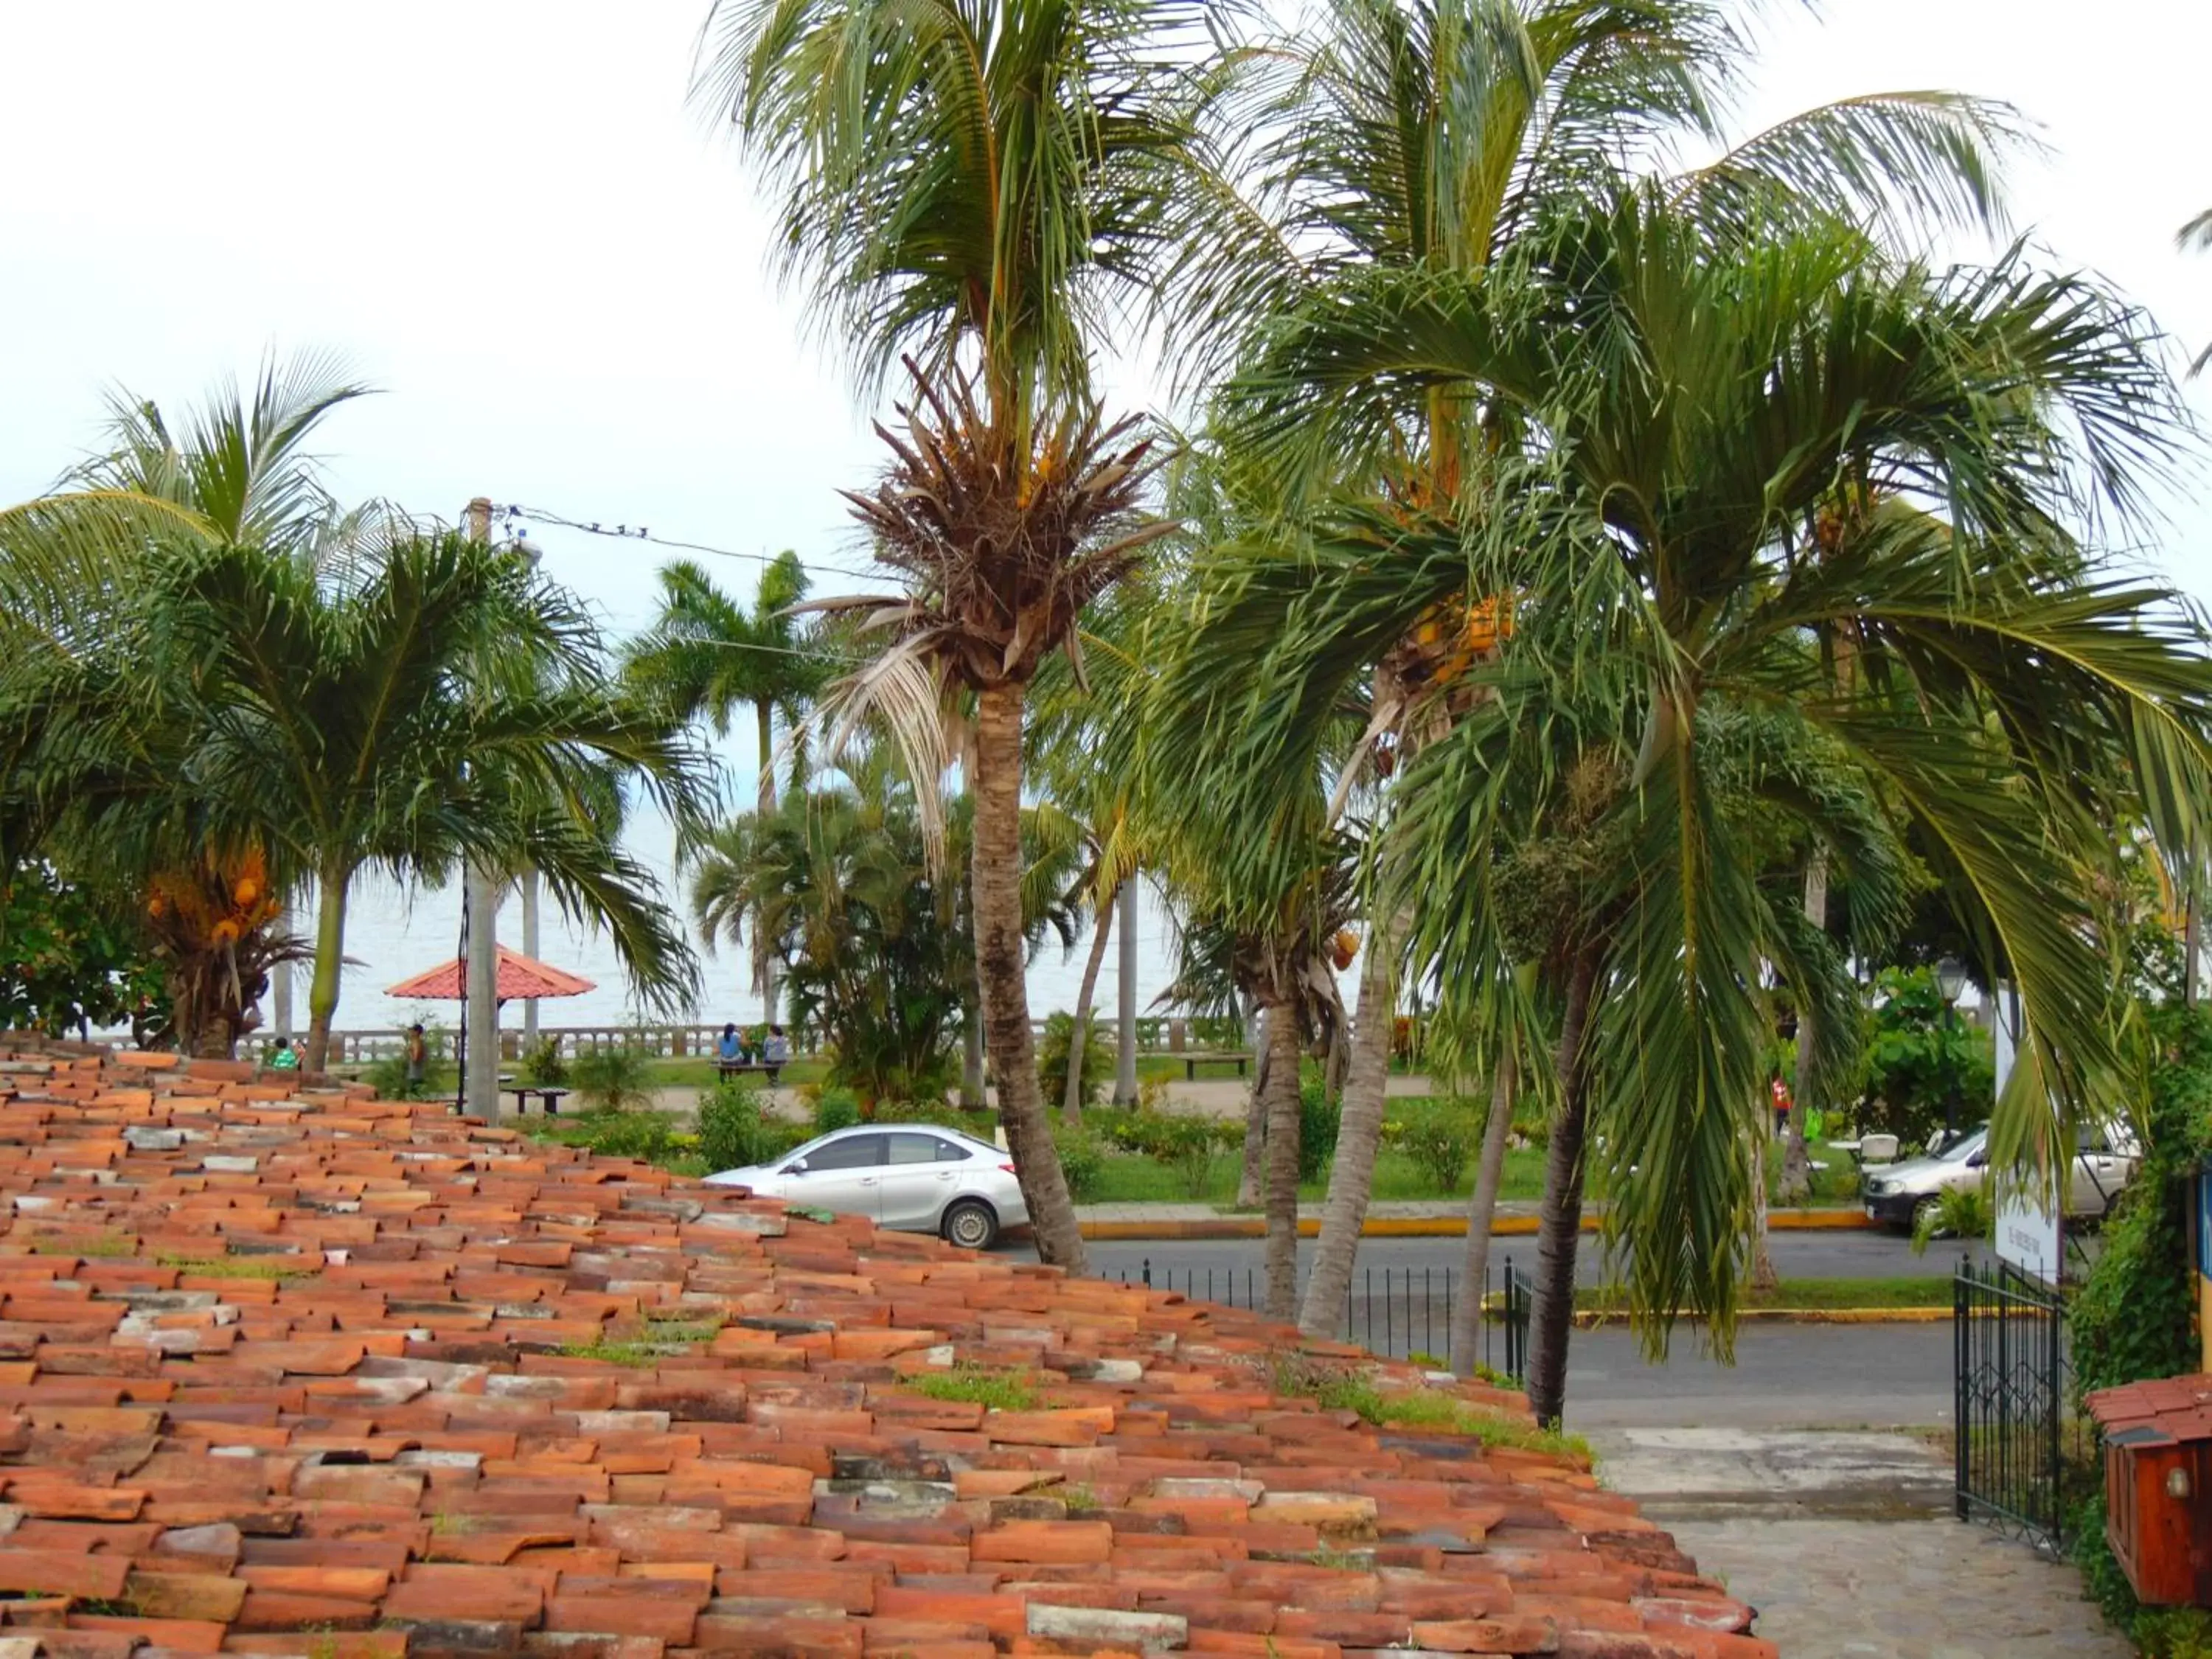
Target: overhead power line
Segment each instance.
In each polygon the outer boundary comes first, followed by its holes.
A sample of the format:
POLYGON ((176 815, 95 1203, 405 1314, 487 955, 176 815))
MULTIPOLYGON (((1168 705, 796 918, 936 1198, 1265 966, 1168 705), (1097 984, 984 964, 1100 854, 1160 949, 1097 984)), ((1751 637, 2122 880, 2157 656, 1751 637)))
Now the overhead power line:
MULTIPOLYGON (((519 521, 562 527, 604 538, 640 541, 662 547, 767 565, 781 556, 737 550, 680 539, 653 536, 647 526, 619 523, 609 527, 605 520, 585 521, 514 502, 493 507, 510 526, 519 521)), ((895 574, 884 569, 860 569, 801 558, 801 566, 811 572, 836 574, 871 581, 896 581, 895 574)))

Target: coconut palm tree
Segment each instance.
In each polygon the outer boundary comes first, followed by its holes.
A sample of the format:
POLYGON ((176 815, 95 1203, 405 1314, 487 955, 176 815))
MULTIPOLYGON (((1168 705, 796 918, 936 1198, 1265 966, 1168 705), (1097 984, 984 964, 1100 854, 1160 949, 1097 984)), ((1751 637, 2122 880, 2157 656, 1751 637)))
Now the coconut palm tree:
POLYGON ((469 859, 493 867, 536 866, 566 914, 607 928, 645 1000, 682 1004, 696 985, 696 966, 652 879, 617 846, 623 779, 637 777, 681 823, 698 811, 703 764, 660 718, 619 696, 608 680, 596 629, 577 603, 512 553, 438 532, 398 543, 335 573, 232 544, 155 546, 131 573, 131 586, 92 640, 73 640, 69 676, 51 699, 66 712, 39 773, 67 803, 70 835, 154 869, 182 839, 264 849, 273 882, 310 875, 320 890, 306 1066, 321 1066, 337 1004, 349 890, 365 866, 406 881, 441 878, 469 859))
MULTIPOLYGON (((1765 777, 1809 748, 1840 754, 1939 848, 1987 958, 2008 963, 2031 1009, 2022 1074, 1998 1112, 1996 1151, 2051 1170, 2068 1124, 2118 1078, 2087 872, 2111 862, 2113 825, 2147 818, 2175 857, 2200 830, 2212 689, 2197 624, 2170 591, 2112 579, 2076 534, 2091 498, 2128 510, 2172 450, 2177 405, 2143 321, 2082 279, 2041 276, 2017 259, 1947 273, 1883 258, 1857 230, 1792 215, 1746 235, 1644 186, 1558 220, 1510 265, 1484 274, 1348 278, 1303 311, 1239 390, 1255 442, 1302 447, 1321 404, 1335 429, 1377 441, 1398 422, 1407 388, 1481 385, 1528 418, 1540 441, 1487 459, 1479 497, 1447 525, 1366 527, 1399 549, 1322 586, 1283 671, 1250 677, 1273 720, 1287 728, 1437 602, 1462 592, 1515 592, 1517 631, 1478 678, 1488 695, 1401 774, 1399 894, 1419 908, 1414 952, 1437 963, 1443 987, 1477 982, 1516 957, 1486 878, 1571 778, 1607 778, 1581 833, 1609 836, 1607 873, 1568 907, 1578 944, 1564 965, 1560 1095, 1541 1243, 1531 1398, 1552 1419, 1562 1402, 1572 1256, 1590 1124, 1604 1125, 1609 1227, 1651 1342, 1685 1305, 1710 1314, 1725 1346, 1749 1207, 1747 1150, 1761 1084, 1760 963, 1796 954, 1803 991, 1820 988, 1802 908, 1768 893, 1725 805, 1736 779, 1765 777), (1838 478, 1872 498, 1942 501, 1946 517, 1893 511, 1829 557, 1809 551, 1838 478), (1852 677, 1800 642, 1825 631, 1855 640, 1852 677), (1796 735, 1746 753, 1735 736, 1794 720, 1796 735), (1514 758, 1541 731, 1558 746, 1514 758)), ((1838 846, 1849 833, 1832 800, 1768 787, 1814 836, 1838 846)))
MULTIPOLYGON (((888 485, 861 507, 863 521, 910 592, 878 615, 905 657, 975 694, 973 880, 981 991, 1003 1115, 1045 1261, 1079 1268, 1084 1253, 1036 1081, 1017 902, 1023 699, 1039 662, 1066 641, 1077 613, 1131 566, 1150 532, 1127 521, 1139 500, 1145 445, 1096 411, 1091 363, 1113 319, 1151 306, 1162 241, 1201 167, 1190 118, 1203 93, 1206 9, 1182 0, 723 0, 709 13, 696 87, 702 100, 730 121, 776 194, 786 269, 805 277, 818 319, 848 344, 866 386, 908 358, 917 384, 888 485)), ((913 690, 908 720, 934 720, 936 696, 893 669, 860 682, 867 691, 913 690)))

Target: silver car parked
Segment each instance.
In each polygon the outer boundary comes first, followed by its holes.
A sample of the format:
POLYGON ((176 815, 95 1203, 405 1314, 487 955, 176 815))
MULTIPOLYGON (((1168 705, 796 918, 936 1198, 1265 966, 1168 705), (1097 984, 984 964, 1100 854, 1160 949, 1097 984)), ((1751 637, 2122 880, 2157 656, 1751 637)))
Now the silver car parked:
POLYGON ((755 1194, 868 1218, 888 1229, 938 1233, 959 1247, 980 1250, 991 1245, 1006 1229, 1027 1225, 1029 1218, 1010 1155, 990 1144, 956 1130, 924 1124, 872 1124, 836 1130, 810 1141, 770 1164, 723 1171, 705 1177, 708 1184, 749 1187, 755 1194))
MULTIPOLYGON (((1985 1125, 1920 1157, 1893 1164, 1866 1166, 1861 1192, 1868 1218, 1878 1223, 1909 1229, 1923 1212, 1935 1209, 1944 1189, 1980 1189, 1986 1176, 1988 1131, 1985 1125)), ((2135 1172, 2141 1152, 2131 1130, 2117 1123, 2108 1127, 2083 1127, 2069 1175, 2066 1211, 2069 1218, 2100 1217, 2135 1172)))

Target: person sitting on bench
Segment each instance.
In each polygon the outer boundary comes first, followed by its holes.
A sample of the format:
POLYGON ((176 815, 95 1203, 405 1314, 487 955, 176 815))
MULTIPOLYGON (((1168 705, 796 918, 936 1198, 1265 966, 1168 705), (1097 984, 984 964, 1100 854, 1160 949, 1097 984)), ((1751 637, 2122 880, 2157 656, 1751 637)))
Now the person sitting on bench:
POLYGON ((773 1072, 788 1062, 790 1056, 789 1041, 780 1024, 770 1024, 761 1047, 761 1060, 773 1072))
POLYGON ((743 1064, 747 1058, 744 1044, 735 1024, 726 1024, 717 1046, 717 1060, 723 1065, 743 1064))

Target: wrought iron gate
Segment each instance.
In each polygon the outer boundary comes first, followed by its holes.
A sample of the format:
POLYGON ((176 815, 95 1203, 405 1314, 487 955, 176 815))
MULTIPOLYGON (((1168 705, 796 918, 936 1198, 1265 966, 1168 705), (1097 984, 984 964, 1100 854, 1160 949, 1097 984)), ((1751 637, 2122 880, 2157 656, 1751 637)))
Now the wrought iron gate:
MULTIPOLYGON (((1446 1267, 1364 1267, 1347 1294, 1340 1333, 1376 1353, 1401 1359, 1424 1354, 1450 1367, 1452 1313, 1462 1286, 1455 1269, 1446 1267)), ((1474 1358, 1482 1366, 1517 1382, 1525 1380, 1533 1285, 1508 1256, 1486 1276, 1484 1317, 1479 1326, 1480 1350, 1474 1358)), ((1265 1275, 1258 1268, 1181 1268, 1145 1259, 1139 1270, 1116 1269, 1116 1279, 1182 1293, 1191 1298, 1255 1310, 1265 1297, 1265 1275)))
POLYGON ((1954 1279, 1955 1506, 1960 1520, 1980 1520, 2057 1553, 2063 1534, 2063 1447, 2066 1370, 2063 1303, 2057 1293, 2000 1262, 1986 1272, 1963 1264, 1954 1279))

